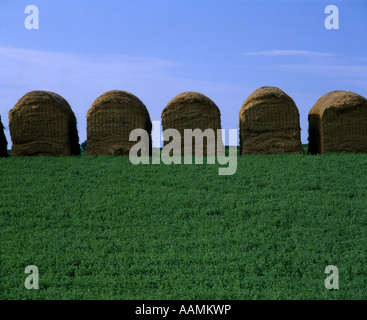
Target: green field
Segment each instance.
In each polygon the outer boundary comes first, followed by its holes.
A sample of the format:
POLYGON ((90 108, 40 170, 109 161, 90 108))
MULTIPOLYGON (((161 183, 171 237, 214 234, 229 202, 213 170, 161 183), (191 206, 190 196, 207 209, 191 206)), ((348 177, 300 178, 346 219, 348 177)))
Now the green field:
POLYGON ((0 159, 0 299, 367 299, 367 154, 328 154, 316 156, 297 155, 243 156, 238 158, 237 174, 230 176, 218 176, 218 165, 132 165, 127 157, 102 156, 98 157, 87 156, 58 158, 41 157, 0 159), (339 290, 327 290, 324 285, 325 277, 324 270, 327 265, 336 265, 339 270, 339 290), (24 286, 27 265, 36 265, 39 269, 39 290, 27 290, 24 286))

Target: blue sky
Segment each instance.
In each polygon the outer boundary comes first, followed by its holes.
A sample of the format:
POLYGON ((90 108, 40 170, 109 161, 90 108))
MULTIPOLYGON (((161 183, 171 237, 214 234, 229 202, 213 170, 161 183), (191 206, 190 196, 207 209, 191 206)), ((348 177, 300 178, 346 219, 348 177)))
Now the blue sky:
POLYGON ((280 87, 295 100, 300 112, 302 142, 307 143, 307 114, 319 97, 332 90, 350 90, 367 97, 367 1, 349 0, 332 1, 314 0, 303 1, 267 0, 107 0, 103 1, 81 0, 2 0, 0 10, 0 112, 10 146, 11 142, 8 127, 8 112, 23 95, 32 90, 48 90, 60 94, 69 102, 77 117, 80 142, 86 140, 86 114, 92 103, 100 94, 113 89, 126 90, 138 96, 148 108, 152 120, 159 121, 162 110, 173 97, 184 91, 198 91, 212 99, 221 110, 223 129, 238 128, 238 116, 242 103, 256 88, 267 85, 280 87), (28 30, 24 27, 25 7, 32 4, 39 8, 39 30, 28 30), (324 12, 325 7, 332 4, 339 8, 339 30, 327 30, 323 24, 327 16, 324 12))

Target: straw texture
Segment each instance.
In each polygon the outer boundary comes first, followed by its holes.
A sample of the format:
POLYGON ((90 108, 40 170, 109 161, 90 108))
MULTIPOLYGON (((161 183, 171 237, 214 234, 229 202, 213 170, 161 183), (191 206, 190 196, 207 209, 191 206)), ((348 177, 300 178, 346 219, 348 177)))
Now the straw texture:
MULTIPOLYGON (((221 138, 221 133, 216 130, 221 129, 221 117, 220 110, 213 101, 201 93, 188 91, 178 95, 169 102, 162 112, 162 124, 163 130, 170 129, 177 129, 181 136, 181 155, 184 155, 185 150, 184 131, 186 129, 199 129, 204 132, 207 129, 214 129, 214 140, 204 138, 202 144, 196 153, 194 144, 198 142, 193 138, 191 152, 193 156, 213 156, 217 154, 223 154, 224 148, 221 138)), ((166 145, 171 142, 167 141, 164 144, 166 145)))
POLYGON ((129 155, 130 148, 138 142, 134 141, 129 141, 129 137, 132 130, 137 129, 143 129, 147 131, 149 135, 149 144, 147 147, 151 155, 151 137, 152 123, 146 106, 134 95, 125 91, 117 90, 113 90, 105 93, 100 96, 95 100, 87 114, 87 145, 86 150, 88 155, 129 155))
POLYGON ((328 93, 324 95, 318 100, 310 111, 308 116, 309 122, 309 153, 313 154, 330 152, 351 153, 367 153, 367 99, 353 92, 337 90, 328 93))
POLYGON ((76 124, 76 118, 70 106, 66 100, 55 93, 46 91, 32 91, 23 96, 9 113, 9 126, 12 143, 12 156, 37 156, 41 155, 58 156, 80 155, 79 139, 76 124))
POLYGON ((275 87, 261 87, 256 90, 246 99, 241 108, 239 116, 240 138, 240 154, 269 154, 282 153, 291 154, 304 152, 301 142, 300 135, 299 112, 296 105, 292 99, 280 89, 275 87))

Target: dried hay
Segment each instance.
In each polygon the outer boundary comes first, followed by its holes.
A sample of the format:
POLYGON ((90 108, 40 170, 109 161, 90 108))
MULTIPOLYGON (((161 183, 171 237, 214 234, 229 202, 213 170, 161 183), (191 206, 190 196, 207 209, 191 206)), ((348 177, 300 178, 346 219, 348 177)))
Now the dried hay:
POLYGON ((86 150, 88 155, 129 155, 130 148, 138 142, 134 141, 129 141, 129 137, 132 130, 140 128, 146 130, 149 135, 149 150, 151 155, 152 145, 151 137, 152 123, 147 108, 136 96, 128 92, 119 90, 112 90, 103 94, 96 99, 87 113, 87 145, 86 150))
POLYGON ((32 91, 23 96, 9 113, 9 126, 12 143, 12 156, 37 156, 41 155, 58 156, 80 155, 79 139, 76 124, 76 118, 70 106, 66 100, 60 96, 52 92, 44 91, 32 91))
POLYGON ((239 116, 240 138, 240 154, 268 154, 283 153, 287 154, 300 153, 304 152, 301 142, 300 133, 299 112, 296 105, 292 99, 279 88, 266 86, 267 87, 261 87, 256 90, 246 99, 241 108, 239 116))
MULTIPOLYGON (((171 100, 164 109, 161 116, 162 120, 162 126, 163 130, 170 129, 177 129, 181 136, 181 155, 185 155, 184 129, 199 129, 204 132, 207 129, 214 129, 214 141, 204 138, 203 141, 201 151, 195 152, 195 141, 193 138, 191 152, 192 156, 213 156, 217 154, 222 155, 224 151, 224 147, 221 137, 221 132, 216 130, 221 129, 221 117, 220 110, 213 101, 203 94, 196 92, 183 92, 171 100)), ((163 145, 166 145, 172 141, 165 141, 163 145)), ((169 155, 173 155, 171 151, 169 155)))
POLYGON ((367 153, 367 99, 355 93, 347 91, 337 90, 328 93, 324 95, 318 100, 310 111, 308 116, 309 122, 309 153, 313 154, 330 152, 351 153, 367 153))
POLYGON ((0 119, 0 157, 8 157, 7 148, 7 141, 4 132, 4 128, 1 121, 1 116, 0 119))

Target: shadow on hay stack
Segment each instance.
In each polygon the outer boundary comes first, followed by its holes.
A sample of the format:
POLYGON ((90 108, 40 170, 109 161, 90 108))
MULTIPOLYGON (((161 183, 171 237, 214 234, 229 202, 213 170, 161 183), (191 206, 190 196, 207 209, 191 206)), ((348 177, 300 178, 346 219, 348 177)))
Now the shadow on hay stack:
POLYGON ((80 155, 80 148, 75 116, 70 106, 66 100, 60 96, 52 92, 44 91, 32 91, 23 96, 9 113, 9 126, 12 143, 12 156, 37 156, 41 155, 56 156, 65 156, 80 155))
MULTIPOLYGON (((201 144, 196 144, 198 150, 196 153, 195 146, 196 140, 193 139, 191 147, 189 145, 186 151, 191 152, 192 156, 207 156, 224 155, 224 149, 221 132, 216 130, 221 129, 221 117, 220 110, 213 101, 201 93, 195 92, 183 92, 171 100, 164 109, 161 114, 163 130, 172 129, 177 129, 181 136, 181 141, 175 145, 174 141, 165 141, 164 145, 171 143, 173 147, 181 151, 181 155, 185 156, 184 129, 199 129, 203 132, 207 129, 213 129, 214 134, 203 139, 201 144)), ((164 156, 168 156, 168 154, 161 154, 164 156)), ((172 149, 169 155, 172 156, 172 149)))
POLYGON ((279 88, 266 86, 257 89, 246 99, 241 108, 239 116, 240 138, 240 154, 272 154, 281 153, 285 154, 302 153, 304 152, 301 142, 300 135, 299 111, 293 100, 279 88))
POLYGON ((4 132, 4 128, 1 121, 1 116, 0 119, 0 157, 8 157, 7 148, 7 141, 4 132))
POLYGON ((331 152, 350 153, 348 152, 363 153, 367 153, 367 99, 355 93, 346 91, 337 90, 328 93, 324 95, 318 100, 310 111, 308 116, 309 122, 309 153, 313 154, 331 152))
POLYGON ((146 106, 134 95, 125 91, 117 90, 112 90, 103 94, 96 99, 87 113, 87 143, 86 150, 88 155, 129 155, 130 148, 138 143, 135 141, 129 141, 129 137, 132 130, 137 129, 143 129, 147 131, 149 135, 149 144, 147 147, 151 156, 152 142, 151 137, 152 123, 146 106))

